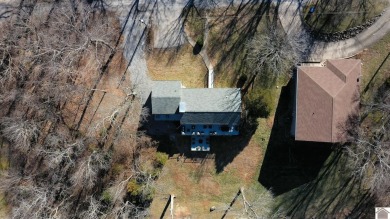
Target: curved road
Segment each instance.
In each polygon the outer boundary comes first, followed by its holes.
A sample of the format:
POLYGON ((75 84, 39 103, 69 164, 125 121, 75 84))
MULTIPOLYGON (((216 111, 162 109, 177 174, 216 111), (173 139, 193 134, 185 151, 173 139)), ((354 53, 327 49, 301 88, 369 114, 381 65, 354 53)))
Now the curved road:
MULTIPOLYGON (((382 38, 390 32, 390 5, 383 13, 381 17, 371 26, 353 38, 336 42, 331 42, 327 43, 318 41, 314 41, 313 45, 309 45, 310 54, 306 61, 321 61, 327 59, 345 58, 350 57, 358 53, 364 49, 382 38)), ((294 34, 302 36, 308 34, 302 23, 299 11, 302 5, 295 1, 283 1, 279 7, 279 16, 281 23, 287 34, 294 34)))

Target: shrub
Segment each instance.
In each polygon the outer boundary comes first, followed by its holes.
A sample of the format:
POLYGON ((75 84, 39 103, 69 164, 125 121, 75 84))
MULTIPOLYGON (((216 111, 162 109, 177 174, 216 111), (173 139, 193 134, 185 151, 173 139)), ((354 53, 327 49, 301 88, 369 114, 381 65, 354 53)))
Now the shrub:
POLYGON ((2 158, 1 156, 0 159, 0 171, 4 170, 8 170, 9 166, 8 164, 9 164, 7 160, 7 159, 2 158))
POLYGON ((164 166, 168 159, 168 155, 166 153, 158 152, 156 154, 155 162, 155 166, 156 168, 160 168, 164 166))
POLYGON ((124 166, 122 164, 118 164, 116 163, 117 164, 113 164, 112 170, 112 174, 115 176, 119 174, 124 171, 124 166))
POLYGON ((138 196, 142 194, 142 185, 138 183, 136 179, 132 179, 128 182, 127 187, 127 192, 131 194, 133 196, 138 196))
POLYGON ((104 191, 103 191, 102 195, 101 200, 108 204, 111 203, 112 199, 112 197, 110 193, 106 190, 104 191))

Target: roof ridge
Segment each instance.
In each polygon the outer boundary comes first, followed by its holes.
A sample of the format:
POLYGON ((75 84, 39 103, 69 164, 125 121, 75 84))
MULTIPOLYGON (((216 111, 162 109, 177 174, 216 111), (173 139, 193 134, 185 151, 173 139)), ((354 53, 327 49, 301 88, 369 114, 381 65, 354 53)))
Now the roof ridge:
MULTIPOLYGON (((339 94, 344 88, 347 84, 347 82, 345 82, 342 87, 338 90, 335 96, 336 98, 339 94)), ((350 74, 354 68, 356 68, 357 65, 361 63, 359 62, 357 62, 351 69, 350 67, 349 74, 350 74)))
POLYGON ((359 59, 345 59, 342 61, 347 61, 347 62, 349 61, 353 63, 354 61, 356 61, 354 64, 352 67, 347 69, 347 71, 343 71, 338 67, 336 66, 338 65, 334 65, 333 61, 338 61, 338 59, 329 59, 331 60, 327 60, 327 64, 328 63, 342 73, 346 73, 342 75, 345 75, 347 79, 347 77, 351 72, 360 62, 359 62, 355 60, 358 60, 359 59))
POLYGON ((386 212, 390 213, 390 210, 389 212, 386 208, 382 207, 379 207, 376 213, 382 210, 386 211, 386 212))
POLYGON ((319 87, 324 91, 331 97, 333 98, 331 99, 335 98, 326 90, 318 83, 314 80, 312 79, 314 78, 310 77, 310 75, 303 71, 308 77, 308 79, 309 77, 311 81, 312 81, 319 87))

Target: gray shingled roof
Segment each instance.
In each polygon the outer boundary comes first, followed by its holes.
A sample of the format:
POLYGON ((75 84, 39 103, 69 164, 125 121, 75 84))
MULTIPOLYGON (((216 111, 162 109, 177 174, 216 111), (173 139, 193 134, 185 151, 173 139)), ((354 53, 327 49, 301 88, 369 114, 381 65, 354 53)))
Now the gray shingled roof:
POLYGON ((214 112, 210 113, 184 113, 180 121, 181 124, 211 124, 226 125, 233 126, 231 125, 236 125, 239 123, 240 117, 240 112, 214 112))
POLYGON ((152 114, 175 114, 178 109, 180 101, 181 91, 182 91, 181 86, 181 82, 179 81, 154 81, 153 84, 151 100, 152 102, 152 114))
POLYGON ((241 96, 240 89, 230 88, 198 88, 196 89, 182 89, 180 101, 185 103, 185 112, 241 112, 241 96))

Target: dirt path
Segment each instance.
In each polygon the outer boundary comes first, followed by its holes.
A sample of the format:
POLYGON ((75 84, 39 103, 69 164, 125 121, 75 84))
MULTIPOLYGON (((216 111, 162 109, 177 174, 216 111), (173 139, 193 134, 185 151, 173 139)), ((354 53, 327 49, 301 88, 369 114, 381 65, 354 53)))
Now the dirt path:
MULTIPOLYGON (((371 26, 353 38, 336 42, 331 42, 327 43, 325 42, 315 41, 311 47, 311 52, 307 60, 308 61, 321 61, 327 59, 334 59, 351 57, 382 38, 387 34, 390 33, 390 5, 383 13, 381 17, 371 26)), ((303 2, 299 3, 294 1, 283 1, 279 7, 279 17, 283 27, 287 34, 291 34, 308 35, 308 34, 301 21, 300 12, 303 2)))

